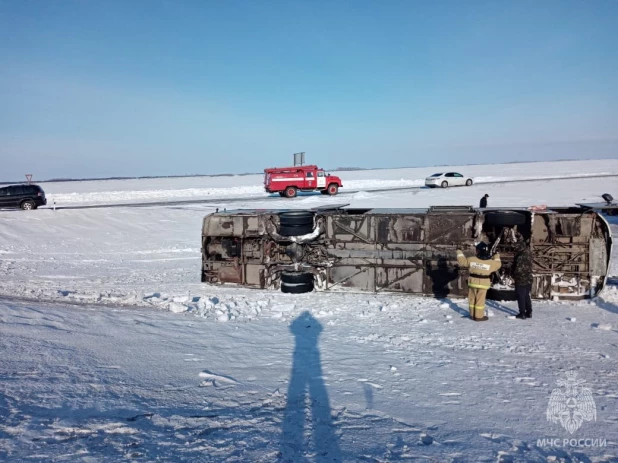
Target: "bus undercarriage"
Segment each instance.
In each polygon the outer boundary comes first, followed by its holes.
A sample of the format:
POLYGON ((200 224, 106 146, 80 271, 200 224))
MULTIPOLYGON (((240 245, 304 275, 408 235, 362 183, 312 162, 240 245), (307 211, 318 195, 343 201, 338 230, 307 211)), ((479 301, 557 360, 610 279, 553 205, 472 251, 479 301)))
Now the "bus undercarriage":
POLYGON ((230 283, 254 288, 277 289, 290 293, 302 293, 310 291, 349 290, 377 292, 403 292, 439 297, 467 295, 467 270, 457 266, 456 249, 462 249, 466 255, 473 255, 475 243, 483 241, 501 255, 502 268, 493 276, 488 298, 502 300, 514 298, 512 273, 516 241, 524 240, 533 255, 533 275, 532 298, 537 299, 561 298, 578 299, 595 297, 604 287, 608 273, 612 244, 610 228, 603 216, 592 210, 580 207, 547 209, 542 211, 508 208, 478 210, 471 207, 432 207, 428 209, 363 209, 335 206, 304 211, 246 210, 220 212, 204 217, 202 235, 202 281, 215 284, 230 283))

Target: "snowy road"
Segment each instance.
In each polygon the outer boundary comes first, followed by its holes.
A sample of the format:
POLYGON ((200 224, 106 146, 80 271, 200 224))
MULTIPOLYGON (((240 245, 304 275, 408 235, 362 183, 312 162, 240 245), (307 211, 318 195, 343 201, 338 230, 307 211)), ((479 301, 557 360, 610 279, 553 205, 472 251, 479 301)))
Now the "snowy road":
MULTIPOLYGON (((148 207, 181 205, 204 204, 228 204, 239 203, 256 200, 278 199, 279 195, 272 195, 260 197, 254 195, 252 196, 185 200, 152 201, 148 201, 133 203, 121 203, 66 206, 57 206, 56 210, 71 209, 92 209, 116 207, 148 207)), ((511 183, 531 183, 544 184, 548 182, 561 182, 582 179, 601 179, 613 182, 618 182, 618 175, 612 174, 604 174, 600 175, 593 175, 575 176, 560 178, 551 177, 530 179, 524 179, 493 181, 487 181, 476 184, 472 186, 477 192, 479 188, 487 189, 488 186, 501 185, 511 183)), ((366 193, 385 193, 398 192, 412 190, 424 190, 429 188, 423 186, 405 186, 405 187, 371 188, 362 191, 366 193)), ((351 190, 345 189, 340 191, 336 197, 344 197, 361 192, 361 190, 351 190)), ((299 197, 316 197, 322 199, 325 197, 319 193, 308 193, 300 192, 299 197)), ((54 208, 53 204, 48 204, 47 208, 54 208)))
MULTIPOLYGON (((62 182, 52 182, 42 184, 47 194, 50 207, 55 200, 57 207, 127 203, 135 204, 150 203, 166 203, 174 201, 208 200, 223 201, 229 199, 266 200, 271 199, 264 192, 262 175, 172 178, 62 182)), ((493 184, 515 181, 536 181, 551 179, 582 178, 592 177, 602 178, 618 175, 618 160, 609 159, 601 161, 544 162, 498 165, 457 166, 443 167, 391 169, 342 172, 338 172, 342 179, 344 187, 341 192, 352 192, 382 191, 423 187, 425 178, 437 171, 452 170, 474 178, 475 184, 489 187, 493 184)))
MULTIPOLYGON (((342 202, 341 198, 310 195, 291 200, 261 196, 235 201, 232 194, 216 203, 72 210, 0 211, 0 460, 9 461, 231 461, 365 461, 618 462, 618 289, 615 276, 603 296, 592 301, 535 303, 534 319, 524 322, 512 319, 515 303, 490 303, 490 322, 478 324, 467 320, 465 299, 442 300, 390 294, 322 293, 295 296, 274 292, 200 284, 201 219, 217 207, 260 208, 309 207, 342 202), (584 421, 573 434, 545 417, 550 395, 569 370, 577 372, 595 401, 596 420, 584 421), (552 438, 556 447, 539 441, 552 438)), ((430 205, 476 204, 482 193, 490 193, 490 206, 565 205, 598 200, 601 193, 615 193, 615 176, 548 181, 506 182, 443 190, 362 191, 346 196, 346 201, 357 207, 426 207, 430 205)), ((98 184, 83 182, 69 186, 77 196, 90 192, 97 198, 113 198, 98 184)), ((140 182, 151 198, 167 198, 168 182, 140 182)), ((112 192, 124 191, 118 203, 133 197, 137 184, 129 180, 126 192, 118 181, 106 186, 112 192)), ((503 176, 525 176, 518 165, 501 167, 503 176)), ((574 165, 557 163, 550 171, 574 175, 574 165)), ((374 189, 381 180, 378 171, 357 176, 372 176, 374 189)), ((618 259, 614 256, 610 274, 618 276, 618 259)), ((610 218, 615 236, 618 232, 618 218, 610 218)), ((607 166, 585 164, 597 173, 607 166)))

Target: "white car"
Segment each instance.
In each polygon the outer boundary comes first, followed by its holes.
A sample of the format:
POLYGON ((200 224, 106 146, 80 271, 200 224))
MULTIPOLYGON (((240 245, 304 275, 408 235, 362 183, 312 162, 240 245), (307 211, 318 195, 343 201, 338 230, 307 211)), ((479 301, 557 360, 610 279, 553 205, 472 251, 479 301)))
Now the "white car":
POLYGON ((436 187, 440 187, 445 188, 452 186, 471 186, 473 183, 473 178, 465 177, 459 173, 453 172, 449 172, 447 173, 437 173, 425 179, 425 185, 432 188, 436 187))

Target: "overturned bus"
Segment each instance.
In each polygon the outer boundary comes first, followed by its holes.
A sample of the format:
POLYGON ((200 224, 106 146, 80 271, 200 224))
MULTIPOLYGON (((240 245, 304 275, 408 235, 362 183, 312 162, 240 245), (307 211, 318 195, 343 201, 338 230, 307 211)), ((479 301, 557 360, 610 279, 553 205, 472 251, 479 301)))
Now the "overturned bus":
POLYGON ((302 293, 311 291, 344 290, 409 293, 439 297, 467 295, 467 269, 457 266, 456 249, 462 249, 466 255, 473 255, 476 242, 485 241, 493 253, 500 253, 503 267, 492 276, 492 287, 488 293, 488 299, 509 300, 515 298, 512 274, 516 241, 523 240, 531 251, 533 258, 533 276, 532 297, 536 299, 562 298, 567 299, 589 298, 598 295, 606 283, 611 256, 612 242, 610 227, 602 215, 584 206, 535 210, 525 209, 477 209, 466 206, 439 206, 426 209, 358 209, 341 205, 304 210, 243 210, 220 212, 208 215, 203 219, 202 242, 202 281, 215 284, 230 283, 254 288, 277 289, 289 293, 302 293))

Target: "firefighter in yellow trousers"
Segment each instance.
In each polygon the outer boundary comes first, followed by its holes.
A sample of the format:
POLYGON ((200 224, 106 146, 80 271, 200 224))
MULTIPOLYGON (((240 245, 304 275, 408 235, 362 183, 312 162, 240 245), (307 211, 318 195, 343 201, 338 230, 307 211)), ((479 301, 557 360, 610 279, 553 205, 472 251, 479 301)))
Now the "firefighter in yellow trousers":
POLYGON ((499 254, 495 254, 492 258, 489 254, 488 247, 485 243, 481 242, 476 247, 476 257, 466 258, 461 250, 457 250, 457 260, 459 265, 465 268, 469 268, 469 277, 468 281, 469 291, 468 297, 469 303, 470 317, 476 321, 485 321, 488 319, 485 315, 485 306, 486 294, 491 284, 490 275, 501 267, 501 263, 499 254))

